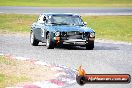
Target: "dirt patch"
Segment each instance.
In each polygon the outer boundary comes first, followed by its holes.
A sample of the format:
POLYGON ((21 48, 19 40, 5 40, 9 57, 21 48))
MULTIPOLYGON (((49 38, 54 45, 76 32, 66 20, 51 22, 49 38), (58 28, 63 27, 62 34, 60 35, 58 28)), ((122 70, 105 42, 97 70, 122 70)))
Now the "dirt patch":
MULTIPOLYGON (((50 66, 42 65, 34 64, 34 61, 32 60, 20 60, 13 58, 9 56, 4 56, 3 61, 1 58, 0 65, 0 72, 3 74, 10 75, 8 76, 13 75, 18 77, 22 77, 20 76, 25 77, 31 79, 27 81, 29 82, 26 81, 26 83, 30 83, 38 81, 42 81, 49 80, 55 78, 56 71, 52 70, 50 66)), ((21 85, 25 83, 23 82, 19 83, 15 84, 17 85, 21 85)))

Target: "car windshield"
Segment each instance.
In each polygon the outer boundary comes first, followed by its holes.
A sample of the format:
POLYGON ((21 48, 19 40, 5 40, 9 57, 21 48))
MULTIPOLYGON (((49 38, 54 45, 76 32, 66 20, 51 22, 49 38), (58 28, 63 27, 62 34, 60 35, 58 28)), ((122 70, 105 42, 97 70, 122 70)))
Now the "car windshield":
POLYGON ((49 22, 47 22, 51 24, 62 25, 75 25, 79 26, 84 25, 83 21, 82 20, 79 16, 53 16, 49 17, 49 22))

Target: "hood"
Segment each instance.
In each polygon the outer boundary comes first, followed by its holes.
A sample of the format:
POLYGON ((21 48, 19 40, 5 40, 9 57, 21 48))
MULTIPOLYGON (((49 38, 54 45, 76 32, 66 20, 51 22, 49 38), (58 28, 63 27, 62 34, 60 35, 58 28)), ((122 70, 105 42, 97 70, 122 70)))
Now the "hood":
POLYGON ((55 32, 53 31, 65 32, 74 31, 87 32, 94 32, 94 30, 88 27, 84 26, 76 26, 62 25, 54 25, 56 26, 52 25, 51 26, 47 26, 47 31, 51 31, 55 32))

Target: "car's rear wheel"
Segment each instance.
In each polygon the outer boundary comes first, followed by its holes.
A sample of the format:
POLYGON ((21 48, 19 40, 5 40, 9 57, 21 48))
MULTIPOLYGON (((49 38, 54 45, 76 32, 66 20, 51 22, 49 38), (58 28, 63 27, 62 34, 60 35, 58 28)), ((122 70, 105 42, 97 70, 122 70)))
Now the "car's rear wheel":
POLYGON ((30 41, 31 45, 36 46, 40 43, 39 42, 35 37, 34 33, 31 31, 30 36, 30 41))
POLYGON ((52 40, 52 36, 53 38, 52 33, 48 33, 47 36, 46 45, 48 50, 49 49, 54 49, 54 42, 52 40))
POLYGON ((86 50, 93 50, 94 48, 94 42, 87 44, 86 45, 86 50))

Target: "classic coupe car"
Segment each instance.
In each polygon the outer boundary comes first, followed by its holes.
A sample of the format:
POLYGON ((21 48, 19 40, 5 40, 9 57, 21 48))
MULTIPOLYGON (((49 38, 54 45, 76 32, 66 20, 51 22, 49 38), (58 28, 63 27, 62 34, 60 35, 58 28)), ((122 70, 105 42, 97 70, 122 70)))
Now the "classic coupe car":
POLYGON ((34 22, 31 27, 30 39, 30 43, 34 46, 36 46, 40 43, 38 42, 46 43, 47 49, 54 49, 54 47, 68 44, 69 45, 82 46, 87 48, 85 49, 92 50, 94 48, 95 32, 94 30, 86 26, 86 24, 81 18, 81 16, 74 14, 66 14, 48 13, 44 13, 40 15, 37 21, 38 22, 34 22))

